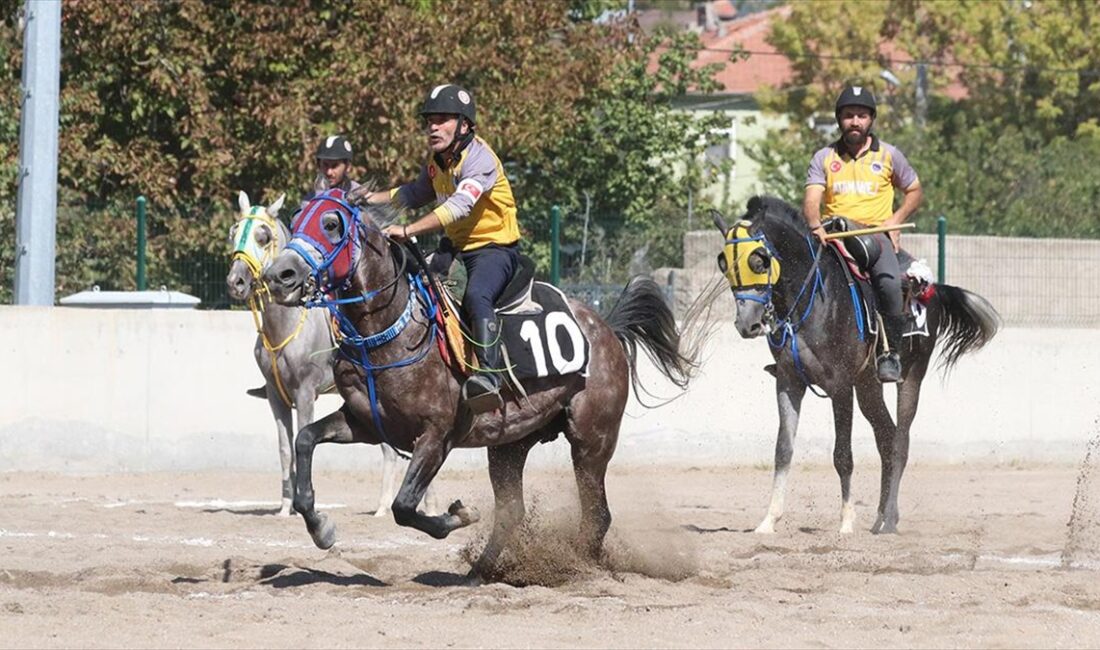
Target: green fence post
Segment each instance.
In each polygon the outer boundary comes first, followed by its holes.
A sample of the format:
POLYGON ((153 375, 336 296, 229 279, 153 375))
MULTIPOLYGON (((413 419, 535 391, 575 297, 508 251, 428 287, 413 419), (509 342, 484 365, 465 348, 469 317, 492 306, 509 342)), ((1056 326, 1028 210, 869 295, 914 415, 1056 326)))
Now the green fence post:
POLYGON ((946 243, 947 221, 946 217, 942 215, 938 217, 937 224, 938 246, 938 267, 937 282, 941 284, 946 281, 946 276, 945 272, 946 266, 946 243))
POLYGON ((137 264, 137 290, 142 291, 146 290, 146 198, 139 195, 136 200, 137 238, 136 248, 137 264))
POLYGON ((560 230, 561 214, 560 207, 556 205, 551 208, 551 263, 550 278, 551 284, 558 286, 560 283, 560 230))

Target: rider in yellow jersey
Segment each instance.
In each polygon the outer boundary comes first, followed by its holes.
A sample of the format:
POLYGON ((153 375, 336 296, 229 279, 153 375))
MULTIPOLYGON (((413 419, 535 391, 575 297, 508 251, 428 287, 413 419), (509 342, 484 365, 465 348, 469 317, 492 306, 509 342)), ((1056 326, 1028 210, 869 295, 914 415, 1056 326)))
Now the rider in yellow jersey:
MULTIPOLYGON (((821 217, 842 217, 867 226, 900 224, 905 222, 919 207, 922 197, 922 189, 916 173, 900 150, 882 141, 871 131, 877 111, 875 99, 870 90, 856 86, 846 88, 836 101, 835 114, 842 135, 838 140, 815 153, 808 170, 803 208, 804 217, 816 237, 824 243, 825 232, 821 217), (893 206, 896 187, 904 193, 900 207, 895 211, 893 206)), ((883 382, 897 382, 901 379, 902 369, 898 352, 906 319, 902 296, 902 280, 897 254, 900 250, 900 232, 894 231, 887 234, 878 234, 869 240, 868 263, 889 350, 877 359, 878 378, 883 382)))
POLYGON ((456 255, 467 268, 468 282, 462 308, 472 329, 475 349, 482 371, 468 379, 462 388, 465 404, 475 413, 489 412, 501 407, 499 371, 502 367, 499 325, 494 309, 495 302, 519 265, 518 243, 520 236, 513 193, 499 158, 488 144, 475 134, 476 112, 473 96, 466 90, 451 83, 432 88, 418 112, 424 121, 430 155, 416 180, 390 190, 369 195, 367 201, 373 203, 391 201, 403 207, 416 209, 435 203, 431 211, 407 225, 391 225, 384 232, 397 241, 419 235, 443 230, 445 235, 433 260, 433 268, 446 268, 456 255))

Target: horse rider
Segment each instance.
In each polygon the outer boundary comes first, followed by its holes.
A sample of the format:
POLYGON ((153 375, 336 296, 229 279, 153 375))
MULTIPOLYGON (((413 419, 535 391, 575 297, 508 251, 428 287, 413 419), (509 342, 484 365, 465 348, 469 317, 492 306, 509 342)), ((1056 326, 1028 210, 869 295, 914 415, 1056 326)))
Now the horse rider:
POLYGON ((494 303, 518 268, 520 234, 512 190, 496 152, 476 133, 476 112, 474 99, 470 92, 454 84, 443 84, 430 89, 419 110, 430 153, 416 180, 386 191, 372 193, 366 198, 369 203, 392 202, 401 207, 416 209, 435 203, 431 211, 406 225, 389 225, 384 234, 397 241, 442 230, 444 235, 431 263, 432 270, 445 272, 456 255, 467 269, 468 281, 462 308, 473 333, 472 338, 480 370, 463 384, 462 395, 464 402, 473 413, 491 412, 501 407, 500 386, 501 356, 499 323, 494 310, 494 303))
MULTIPOLYGON (((804 218, 815 236, 824 244, 826 232, 822 222, 822 217, 842 217, 866 226, 894 225, 906 222, 921 204, 922 190, 917 174, 899 149, 879 139, 872 131, 877 111, 876 101, 870 89, 852 85, 844 89, 836 101, 835 115, 840 131, 839 139, 816 152, 808 167, 803 208, 804 218), (898 210, 893 210, 895 187, 904 193, 898 210)), ((898 256, 900 249, 900 231, 872 235, 870 253, 869 268, 889 351, 876 358, 878 379, 884 383, 900 381, 902 372, 899 351, 906 318, 902 294, 902 280, 898 256)))
POLYGON ((360 185, 350 178, 351 164, 353 156, 353 149, 349 141, 341 135, 329 135, 318 144, 315 153, 316 168, 319 177, 323 176, 326 180, 329 189, 340 189, 346 193, 360 185))

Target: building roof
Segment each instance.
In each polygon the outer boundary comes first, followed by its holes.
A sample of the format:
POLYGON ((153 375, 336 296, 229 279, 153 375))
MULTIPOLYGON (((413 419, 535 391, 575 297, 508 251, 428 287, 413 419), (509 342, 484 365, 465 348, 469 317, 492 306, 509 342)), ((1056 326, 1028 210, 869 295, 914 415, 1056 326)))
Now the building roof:
POLYGON ((753 54, 747 59, 733 62, 729 61, 730 53, 739 47, 752 52, 771 52, 776 49, 765 41, 775 18, 784 19, 790 14, 791 8, 785 5, 777 8, 730 20, 724 18, 724 13, 720 7, 715 7, 716 14, 724 20, 718 31, 704 31, 700 35, 704 48, 696 59, 697 66, 713 63, 724 64, 723 69, 717 73, 716 78, 726 93, 752 94, 761 86, 779 86, 793 79, 793 69, 789 60, 783 55, 753 54))
MULTIPOLYGON (((786 19, 791 14, 791 5, 786 5, 736 18, 736 9, 729 0, 712 0, 711 8, 718 21, 718 28, 699 32, 703 47, 696 58, 693 67, 716 63, 722 66, 715 76, 722 89, 718 93, 730 95, 751 95, 764 86, 781 87, 793 81, 794 73, 791 61, 766 41, 773 21, 786 19), (731 53, 740 47, 750 53, 747 59, 730 61, 731 53)), ((948 66, 940 69, 943 74, 949 75, 950 83, 939 91, 952 99, 961 99, 967 96, 966 88, 959 81, 959 69, 948 66)), ((880 47, 885 55, 896 60, 908 60, 912 58, 894 42, 883 42, 880 47)))

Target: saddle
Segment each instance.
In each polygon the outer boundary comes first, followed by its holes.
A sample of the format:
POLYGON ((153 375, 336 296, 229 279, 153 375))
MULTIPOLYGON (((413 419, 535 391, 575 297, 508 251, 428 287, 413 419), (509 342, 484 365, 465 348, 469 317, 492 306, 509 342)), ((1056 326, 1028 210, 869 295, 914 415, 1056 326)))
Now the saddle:
MULTIPOLYGON (((557 287, 534 280, 535 264, 529 257, 519 254, 519 262, 515 272, 493 305, 501 324, 502 352, 514 384, 521 379, 574 373, 586 374, 590 351, 589 344, 564 294, 557 287)), ((456 257, 445 276, 437 278, 439 308, 436 318, 446 341, 439 344, 444 359, 457 373, 469 376, 479 368, 472 346, 467 344, 459 309, 465 294, 467 279, 465 266, 456 257)))
MULTIPOLYGON (((877 303, 871 282, 870 271, 880 254, 879 243, 872 234, 832 240, 829 248, 839 257, 848 280, 862 336, 864 329, 873 336, 878 334, 877 303)), ((903 337, 918 336, 929 336, 926 308, 935 292, 935 285, 931 270, 923 259, 919 261, 903 249, 897 254, 900 270, 903 276, 902 291, 903 304, 908 306, 909 315, 903 337)), ((843 218, 834 218, 823 223, 827 233, 843 232, 860 227, 843 218)))

